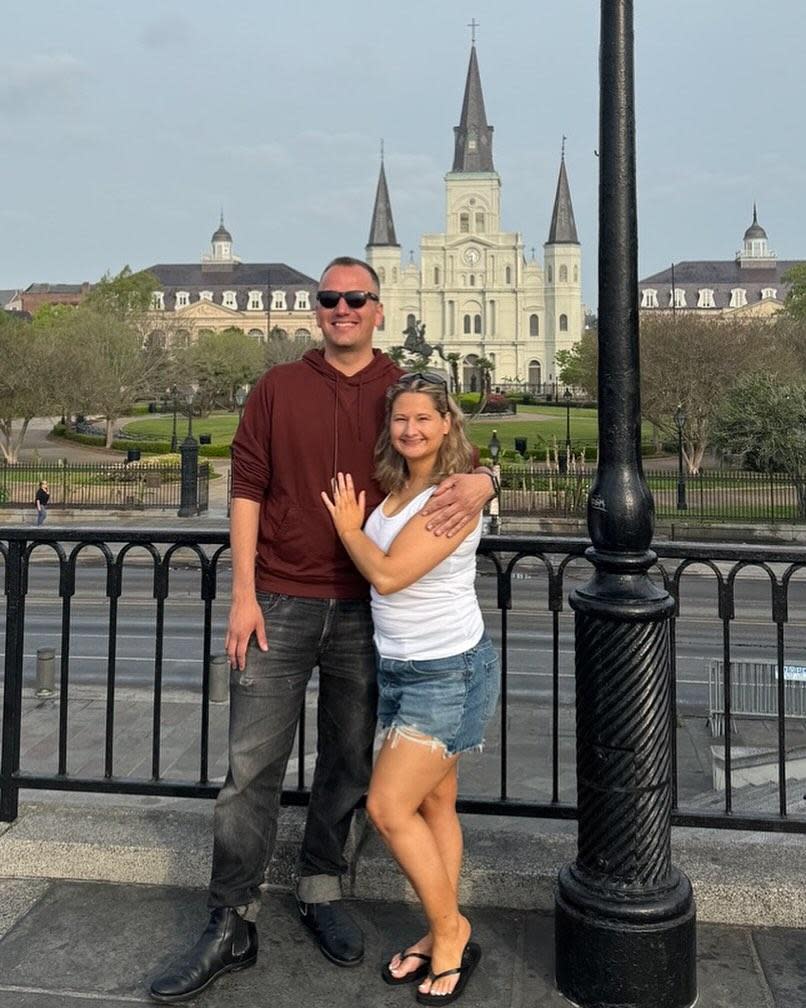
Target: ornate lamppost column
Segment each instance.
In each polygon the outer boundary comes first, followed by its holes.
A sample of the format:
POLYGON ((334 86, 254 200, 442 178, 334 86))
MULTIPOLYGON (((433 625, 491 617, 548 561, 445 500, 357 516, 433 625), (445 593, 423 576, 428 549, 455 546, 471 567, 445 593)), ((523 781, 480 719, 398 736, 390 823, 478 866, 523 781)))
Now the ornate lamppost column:
POLYGON ((677 493, 677 510, 687 510, 686 487, 683 464, 683 433, 686 421, 686 415, 682 404, 679 404, 674 415, 674 420, 678 433, 678 470, 677 493))
POLYGON ((193 387, 187 393, 185 397, 188 410, 188 425, 187 436, 179 447, 181 459, 181 475, 180 506, 177 513, 179 517, 190 517, 195 516, 199 513, 198 506, 198 443, 192 433, 192 419, 193 405, 197 388, 193 387))
POLYGON ((647 574, 656 557, 649 548, 654 528, 654 504, 641 470, 632 0, 601 0, 600 92, 599 381, 599 465, 588 503, 588 521, 592 544, 587 555, 595 570, 589 583, 570 596, 575 613, 578 822, 577 860, 560 871, 555 907, 556 975, 559 990, 573 1003, 588 1008, 687 1008, 697 1000, 695 910, 690 882, 671 862, 671 751, 670 660, 668 622, 674 602, 647 574))

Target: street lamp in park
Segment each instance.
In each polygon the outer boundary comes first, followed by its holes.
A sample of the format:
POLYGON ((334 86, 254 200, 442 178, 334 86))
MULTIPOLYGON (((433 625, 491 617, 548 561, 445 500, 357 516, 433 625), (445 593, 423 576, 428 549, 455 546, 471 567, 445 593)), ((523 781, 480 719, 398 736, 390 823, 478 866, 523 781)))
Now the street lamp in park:
MULTIPOLYGON (((492 463, 492 468, 494 479, 494 484, 496 488, 500 486, 500 467, 498 464, 498 460, 501 449, 501 444, 494 429, 488 447, 492 463)), ((500 505, 498 493, 496 495, 490 503, 489 507, 490 521, 490 532, 493 534, 498 534, 500 530, 500 505)))
POLYGON ((172 398, 172 408, 173 418, 172 425, 171 448, 172 453, 176 453, 178 444, 177 435, 177 421, 178 399, 178 390, 175 383, 168 391, 172 398))
POLYGON ((188 426, 187 435, 179 448, 181 459, 181 481, 179 517, 191 517, 198 514, 198 443, 192 433, 192 416, 194 403, 198 386, 192 384, 185 393, 184 398, 188 411, 188 426))
POLYGON ((686 487, 683 464, 683 433, 686 421, 686 414, 682 404, 679 404, 674 415, 674 421, 677 428, 678 436, 678 470, 677 493, 677 510, 687 510, 686 487))
POLYGON ((589 582, 573 591, 569 600, 575 616, 575 683, 577 808, 577 850, 575 860, 561 869, 555 893, 555 968, 558 989, 567 1000, 584 1008, 690 1008, 697 999, 695 906, 690 881, 672 862, 671 840, 673 719, 668 681, 671 645, 669 622, 676 604, 664 586, 649 575, 657 557, 650 548, 654 529, 654 504, 641 467, 637 233, 633 19, 634 0, 601 0, 599 171, 599 307, 598 350, 599 460, 588 498, 588 530, 593 544, 585 553, 594 570, 589 582))
POLYGON ((573 398, 571 390, 566 386, 563 396, 566 410, 566 457, 570 459, 571 451, 570 424, 570 409, 572 398, 573 398))

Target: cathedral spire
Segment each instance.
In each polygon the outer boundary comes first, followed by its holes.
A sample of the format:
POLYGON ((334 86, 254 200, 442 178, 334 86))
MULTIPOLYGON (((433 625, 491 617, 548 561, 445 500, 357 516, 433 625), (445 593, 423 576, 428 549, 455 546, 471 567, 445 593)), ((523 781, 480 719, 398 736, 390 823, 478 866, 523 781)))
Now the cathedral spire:
POLYGON ((553 211, 547 244, 579 244, 565 164, 565 136, 563 139, 561 161, 553 211))
POLYGON ((475 45, 472 43, 461 115, 460 125, 454 128, 455 138, 455 152, 452 172, 495 172, 492 157, 492 138, 493 128, 487 124, 475 45))
POLYGON ((398 246, 395 231, 383 160, 383 141, 381 151, 381 164, 369 237, 367 246, 398 246))

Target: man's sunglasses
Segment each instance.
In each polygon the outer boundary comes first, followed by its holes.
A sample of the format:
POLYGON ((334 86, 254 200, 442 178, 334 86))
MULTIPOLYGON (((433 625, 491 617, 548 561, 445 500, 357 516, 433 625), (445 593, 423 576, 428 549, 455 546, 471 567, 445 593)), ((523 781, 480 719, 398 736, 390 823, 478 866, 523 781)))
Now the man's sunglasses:
POLYGON ((357 290, 344 292, 340 291, 326 290, 321 290, 317 292, 316 299, 321 306, 326 309, 335 309, 342 297, 349 308, 354 309, 362 308, 366 303, 368 299, 377 302, 379 301, 379 297, 375 292, 357 290))

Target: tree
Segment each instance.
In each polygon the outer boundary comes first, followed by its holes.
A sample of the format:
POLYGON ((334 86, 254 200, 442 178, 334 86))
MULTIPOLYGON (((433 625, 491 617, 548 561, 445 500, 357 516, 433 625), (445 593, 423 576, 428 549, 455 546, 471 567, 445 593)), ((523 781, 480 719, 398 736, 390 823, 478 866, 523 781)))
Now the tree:
POLYGON ((149 396, 164 388, 168 359, 167 350, 154 346, 144 349, 142 336, 136 321, 108 310, 104 311, 85 303, 75 309, 66 326, 70 337, 72 363, 75 369, 75 403, 81 411, 102 416, 106 424, 106 446, 111 447, 114 434, 114 422, 128 413, 139 398, 149 396))
POLYGON ((459 365, 462 355, 457 352, 450 352, 444 355, 444 360, 449 364, 451 377, 451 391, 455 394, 460 392, 459 365))
POLYGON ((777 374, 761 372, 741 376, 719 403, 713 426, 713 443, 723 451, 741 455, 755 468, 765 471, 782 471, 791 475, 797 491, 800 517, 806 517, 806 384, 783 384, 777 374))
POLYGON ((16 463, 32 417, 49 414, 56 404, 56 391, 60 374, 60 359, 52 333, 49 329, 15 317, 12 313, 0 312, 0 425, 0 450, 6 462, 16 463))
POLYGON ((187 372, 198 385, 199 407, 204 414, 217 406, 233 408, 235 391, 241 386, 254 383, 264 369, 264 355, 262 346, 237 327, 231 327, 220 332, 204 331, 200 333, 197 342, 186 351, 187 372))
POLYGON ((568 350, 557 351, 558 379, 567 386, 582 389, 590 398, 595 399, 598 393, 598 335, 596 329, 586 329, 583 333, 581 339, 568 350))
POLYGON ((265 368, 269 369, 276 364, 290 362, 300 359, 307 351, 318 344, 312 336, 295 335, 291 338, 280 329, 275 326, 271 331, 265 347, 265 368))
POLYGON ((640 335, 642 414, 670 436, 678 436, 673 417, 678 405, 682 405, 686 416, 683 438, 684 455, 690 472, 698 472, 711 439, 712 424, 721 400, 739 377, 762 368, 773 371, 782 366, 777 356, 776 327, 767 320, 722 320, 686 314, 673 315, 664 313, 656 316, 642 315, 640 335))
POLYGON ((784 310, 790 317, 806 323, 806 262, 793 265, 782 279, 791 286, 786 296, 784 310))
POLYGON ((127 264, 116 276, 112 277, 107 273, 92 288, 82 304, 98 313, 132 321, 144 319, 151 306, 153 293, 160 288, 160 282, 151 274, 145 271, 133 273, 127 264))

